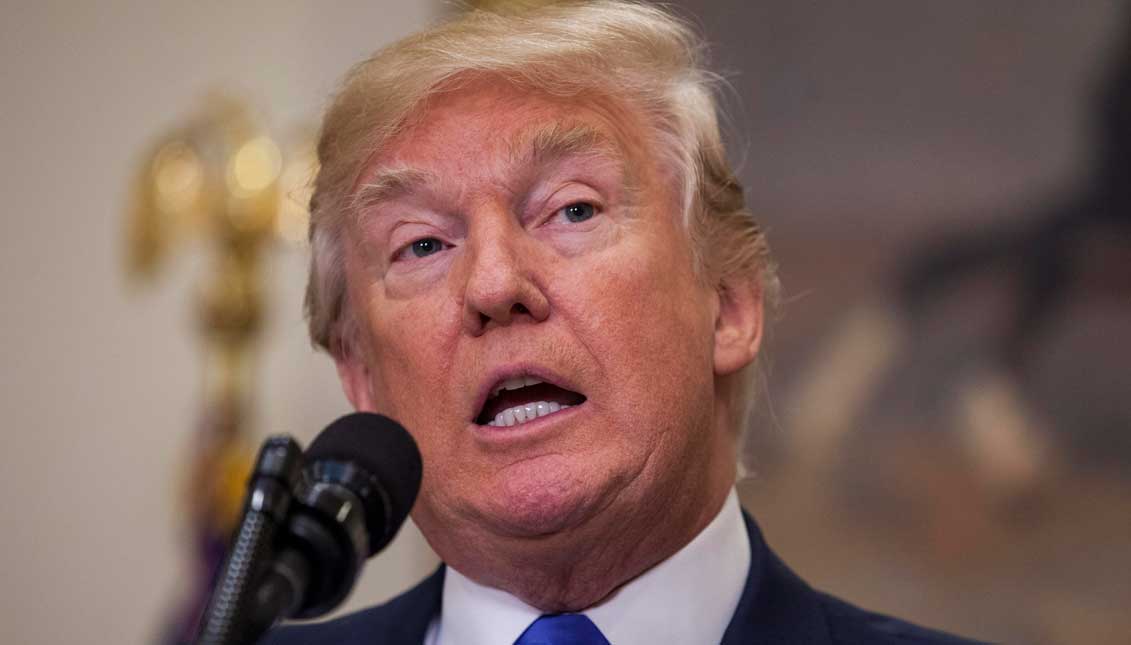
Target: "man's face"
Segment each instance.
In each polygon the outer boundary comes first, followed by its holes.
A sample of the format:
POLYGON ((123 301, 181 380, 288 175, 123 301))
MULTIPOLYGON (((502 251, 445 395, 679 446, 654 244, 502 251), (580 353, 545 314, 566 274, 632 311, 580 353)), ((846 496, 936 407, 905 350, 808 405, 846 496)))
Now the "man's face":
POLYGON ((355 406, 399 419, 416 438, 424 459, 424 480, 413 518, 444 558, 463 541, 533 539, 600 523, 611 528, 643 508, 658 514, 677 499, 705 500, 712 473, 733 467, 730 431, 717 427, 713 361, 719 296, 695 277, 688 235, 681 225, 675 181, 658 160, 638 116, 584 96, 551 99, 496 82, 478 81, 431 99, 408 126, 367 163, 355 192, 362 203, 346 254, 349 297, 362 337, 353 353, 338 361, 345 388, 355 406))

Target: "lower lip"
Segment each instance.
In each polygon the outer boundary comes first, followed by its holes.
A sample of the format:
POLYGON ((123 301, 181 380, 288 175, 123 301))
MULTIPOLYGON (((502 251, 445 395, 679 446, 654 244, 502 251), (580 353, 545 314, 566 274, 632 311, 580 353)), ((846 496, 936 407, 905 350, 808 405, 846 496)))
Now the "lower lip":
POLYGON ((555 432, 565 422, 580 414, 585 410, 587 401, 520 424, 509 426, 490 426, 471 423, 472 432, 478 440, 484 444, 502 447, 542 438, 546 435, 555 432))

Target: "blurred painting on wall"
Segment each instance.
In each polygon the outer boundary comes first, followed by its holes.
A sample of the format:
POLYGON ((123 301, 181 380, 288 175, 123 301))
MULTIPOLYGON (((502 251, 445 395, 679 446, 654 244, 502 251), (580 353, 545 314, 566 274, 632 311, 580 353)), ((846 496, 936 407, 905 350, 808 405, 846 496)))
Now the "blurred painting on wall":
POLYGON ((785 2, 683 2, 714 43, 712 57, 724 70, 732 100, 731 126, 745 145, 733 148, 754 214, 767 223, 779 262, 785 293, 763 361, 763 390, 744 452, 749 473, 739 490, 777 548, 813 583, 863 604, 984 639, 1028 643, 1123 643, 1131 629, 1125 610, 1131 594, 1131 511, 1126 502, 1131 488, 1131 290, 1131 8, 1121 3, 907 3, 872 0, 850 6, 785 2))

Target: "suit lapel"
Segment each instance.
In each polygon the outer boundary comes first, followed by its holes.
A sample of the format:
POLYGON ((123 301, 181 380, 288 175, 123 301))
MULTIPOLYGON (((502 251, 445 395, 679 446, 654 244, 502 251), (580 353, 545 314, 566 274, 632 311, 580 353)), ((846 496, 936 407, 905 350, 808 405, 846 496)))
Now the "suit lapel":
POLYGON ((782 563, 765 543, 757 526, 749 515, 744 512, 751 550, 751 564, 744 590, 735 613, 723 637, 722 645, 783 644, 829 644, 831 639, 824 615, 815 592, 782 563))

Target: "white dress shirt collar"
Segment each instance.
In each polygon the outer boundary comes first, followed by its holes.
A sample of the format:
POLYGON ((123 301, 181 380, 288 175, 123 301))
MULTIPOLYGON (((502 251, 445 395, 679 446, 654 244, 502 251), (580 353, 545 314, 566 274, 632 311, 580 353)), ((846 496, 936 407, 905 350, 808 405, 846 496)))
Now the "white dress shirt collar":
MULTIPOLYGON (((603 602, 582 612, 594 622, 612 645, 653 645, 657 643, 719 643, 741 598, 751 559, 749 540, 736 492, 732 489, 718 514, 700 534, 678 552, 627 584, 603 602)), ((503 591, 477 584, 449 567, 446 572, 443 590, 441 615, 431 624, 424 645, 510 645, 542 612, 503 591)))

